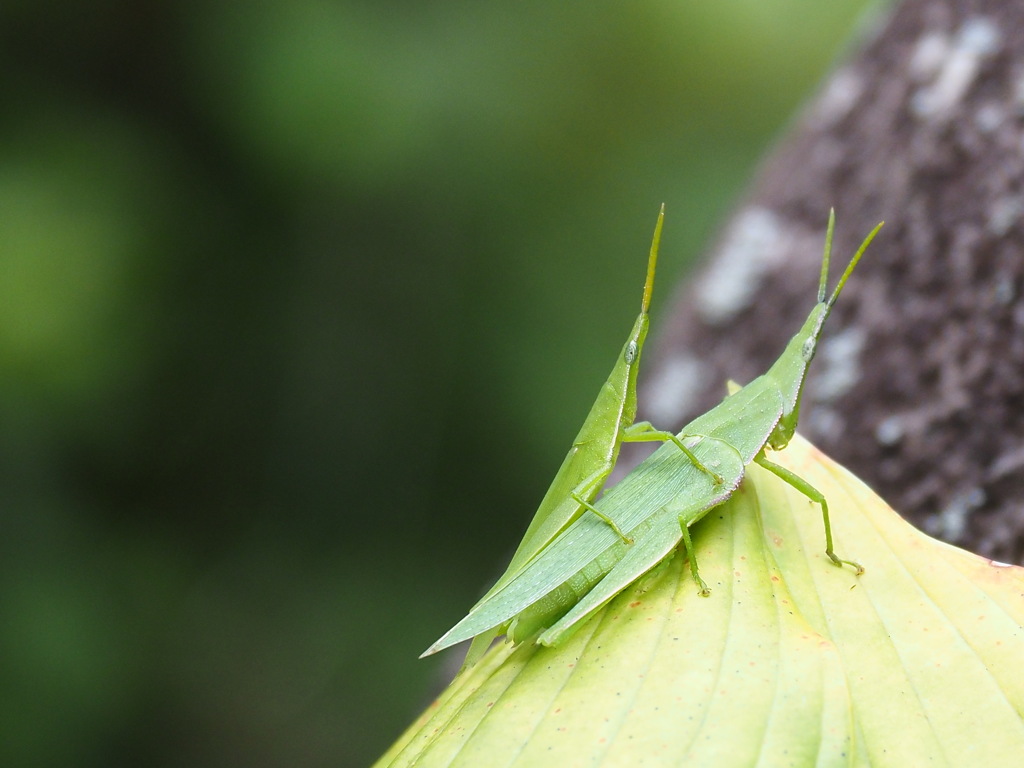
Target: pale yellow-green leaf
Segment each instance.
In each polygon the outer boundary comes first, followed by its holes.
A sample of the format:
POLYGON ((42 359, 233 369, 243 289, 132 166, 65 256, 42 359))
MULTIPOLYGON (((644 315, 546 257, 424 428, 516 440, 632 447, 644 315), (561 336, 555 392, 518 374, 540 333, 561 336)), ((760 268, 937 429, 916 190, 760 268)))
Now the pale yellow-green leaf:
POLYGON ((556 648, 500 645, 446 691, 378 762, 377 766, 801 766, 1012 766, 1024 761, 1024 569, 997 564, 936 541, 910 527, 863 484, 798 437, 788 449, 771 457, 817 486, 829 500, 838 555, 862 562, 867 570, 860 578, 826 560, 820 509, 774 476, 752 465, 739 492, 692 529, 699 563, 713 595, 700 598, 681 555, 655 570, 612 601, 567 642, 556 648))

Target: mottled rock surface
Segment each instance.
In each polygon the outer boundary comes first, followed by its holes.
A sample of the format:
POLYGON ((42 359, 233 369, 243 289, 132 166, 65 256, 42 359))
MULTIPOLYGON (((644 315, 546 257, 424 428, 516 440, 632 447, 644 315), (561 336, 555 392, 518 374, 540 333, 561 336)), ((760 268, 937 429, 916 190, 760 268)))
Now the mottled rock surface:
POLYGON ((832 282, 863 237, 880 219, 887 222, 848 284, 826 328, 805 395, 801 432, 872 486, 910 521, 936 536, 996 559, 1020 563, 1024 557, 1024 62, 1024 3, 990 0, 908 0, 880 19, 860 49, 834 72, 763 167, 745 200, 735 209, 700 272, 676 298, 673 313, 657 326, 640 393, 641 415, 662 426, 681 425, 722 399, 726 378, 747 382, 771 364, 813 305, 828 209, 837 210, 832 282))

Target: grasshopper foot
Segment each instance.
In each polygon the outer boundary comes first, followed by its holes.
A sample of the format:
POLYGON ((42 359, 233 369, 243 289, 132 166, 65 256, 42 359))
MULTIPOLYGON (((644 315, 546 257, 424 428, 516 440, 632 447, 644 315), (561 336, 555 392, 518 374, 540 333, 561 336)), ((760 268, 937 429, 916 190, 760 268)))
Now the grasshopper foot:
POLYGON ((834 565, 841 568, 844 564, 852 567, 855 571, 855 575, 859 576, 863 574, 865 571, 864 567, 860 564, 854 561, 840 559, 834 552, 828 551, 826 553, 834 565))

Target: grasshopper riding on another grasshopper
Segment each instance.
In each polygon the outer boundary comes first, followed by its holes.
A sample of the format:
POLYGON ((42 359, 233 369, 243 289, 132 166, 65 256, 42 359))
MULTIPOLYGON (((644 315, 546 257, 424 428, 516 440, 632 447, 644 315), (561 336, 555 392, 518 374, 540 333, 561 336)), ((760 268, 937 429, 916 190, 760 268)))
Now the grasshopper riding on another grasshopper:
MULTIPOLYGON (((531 638, 544 645, 556 645, 603 605, 667 557, 682 543, 700 593, 707 596, 709 589, 700 576, 688 528, 729 498, 740 484, 747 465, 754 461, 821 506, 828 559, 837 566, 848 565, 859 575, 864 567, 835 555, 827 501, 822 494, 797 475, 767 459, 766 450, 783 450, 795 432, 804 380, 826 320, 845 283, 882 224, 874 228, 855 253, 829 297, 826 291, 835 213, 830 213, 816 304, 804 324, 769 370, 744 387, 734 389, 720 404, 689 423, 674 437, 643 423, 630 427, 636 407, 635 366, 629 368, 621 400, 627 420, 592 422, 597 403, 580 434, 591 428, 611 449, 604 460, 587 465, 600 477, 592 484, 562 478, 574 452, 570 452, 507 572, 467 615, 423 654, 428 655, 470 638, 475 640, 463 668, 473 665, 494 638, 504 632, 516 644, 531 638), (633 439, 667 442, 598 501, 592 503, 613 465, 622 441, 633 439), (541 514, 553 494, 556 507, 573 504, 573 513, 541 514)), ((615 369, 630 357, 631 344, 635 344, 637 361, 647 329, 646 315, 661 223, 659 216, 641 315, 615 369)))

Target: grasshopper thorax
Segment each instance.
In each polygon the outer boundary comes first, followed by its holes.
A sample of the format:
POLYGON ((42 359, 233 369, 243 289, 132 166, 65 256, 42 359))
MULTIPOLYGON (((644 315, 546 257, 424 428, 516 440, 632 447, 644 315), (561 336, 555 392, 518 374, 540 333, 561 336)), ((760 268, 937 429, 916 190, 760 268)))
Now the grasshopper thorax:
POLYGON ((815 354, 824 323, 832 306, 826 302, 819 302, 812 310, 799 332, 791 338, 784 352, 766 374, 774 382, 783 400, 781 419, 767 442, 776 451, 786 446, 794 433, 798 419, 800 402, 807 369, 815 354))

